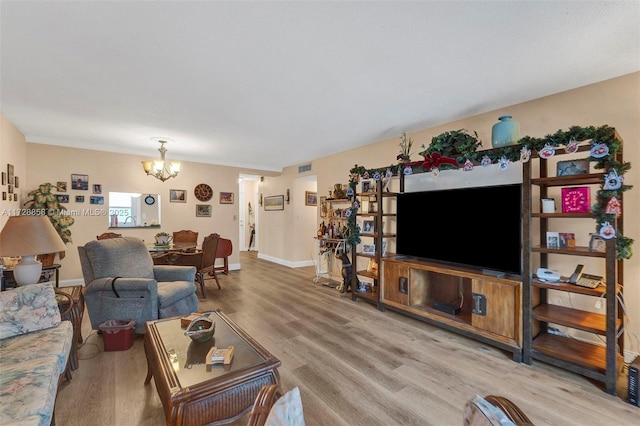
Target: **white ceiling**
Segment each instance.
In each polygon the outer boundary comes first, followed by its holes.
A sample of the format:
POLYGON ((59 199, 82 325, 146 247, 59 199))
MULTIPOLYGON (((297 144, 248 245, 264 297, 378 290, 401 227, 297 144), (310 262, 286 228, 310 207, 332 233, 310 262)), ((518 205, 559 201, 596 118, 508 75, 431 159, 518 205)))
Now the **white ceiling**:
POLYGON ((282 168, 410 132, 615 77, 640 71, 640 1, 357 1, 240 1, 1 1, 0 107, 3 113, 32 142, 114 151, 154 157, 158 155, 153 137, 169 137, 167 158, 278 171, 282 168))

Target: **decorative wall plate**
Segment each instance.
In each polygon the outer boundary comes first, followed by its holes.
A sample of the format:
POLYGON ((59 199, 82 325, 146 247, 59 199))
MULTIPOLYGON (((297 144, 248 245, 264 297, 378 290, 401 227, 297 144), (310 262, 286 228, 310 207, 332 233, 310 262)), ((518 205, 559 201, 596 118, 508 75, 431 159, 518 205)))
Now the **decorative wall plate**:
POLYGON ((212 198, 213 194, 213 190, 212 189, 209 185, 202 183, 196 186, 194 190, 195 196, 198 200, 204 202, 208 201, 212 198))

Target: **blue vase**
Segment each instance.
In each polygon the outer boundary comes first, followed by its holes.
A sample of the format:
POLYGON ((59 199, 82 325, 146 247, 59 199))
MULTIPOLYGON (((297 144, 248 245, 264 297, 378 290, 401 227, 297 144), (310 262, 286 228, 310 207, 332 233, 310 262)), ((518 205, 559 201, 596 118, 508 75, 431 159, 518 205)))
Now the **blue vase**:
POLYGON ((511 120, 512 116, 506 115, 499 117, 499 122, 493 125, 492 130, 492 144, 493 148, 498 148, 511 145, 516 144, 519 138, 519 122, 511 120))

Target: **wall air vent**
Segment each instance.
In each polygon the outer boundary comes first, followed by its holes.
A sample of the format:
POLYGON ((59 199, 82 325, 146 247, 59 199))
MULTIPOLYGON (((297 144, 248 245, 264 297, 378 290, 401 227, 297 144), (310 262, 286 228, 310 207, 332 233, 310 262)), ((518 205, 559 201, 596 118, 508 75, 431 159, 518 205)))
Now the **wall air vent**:
POLYGON ((309 164, 301 165, 298 168, 298 173, 302 173, 307 172, 312 170, 312 165, 310 162, 309 164))

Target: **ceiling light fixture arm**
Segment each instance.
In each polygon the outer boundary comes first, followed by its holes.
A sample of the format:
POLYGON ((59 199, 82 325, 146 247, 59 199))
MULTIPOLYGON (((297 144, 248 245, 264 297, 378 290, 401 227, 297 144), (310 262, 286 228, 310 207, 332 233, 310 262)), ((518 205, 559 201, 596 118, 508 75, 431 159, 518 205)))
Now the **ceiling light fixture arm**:
POLYGON ((167 164, 165 157, 167 150, 164 145, 168 141, 161 140, 157 141, 162 145, 158 149, 161 155, 161 160, 152 160, 142 161, 143 168, 146 174, 153 176, 163 182, 169 179, 177 176, 180 171, 180 163, 174 162, 167 164))

